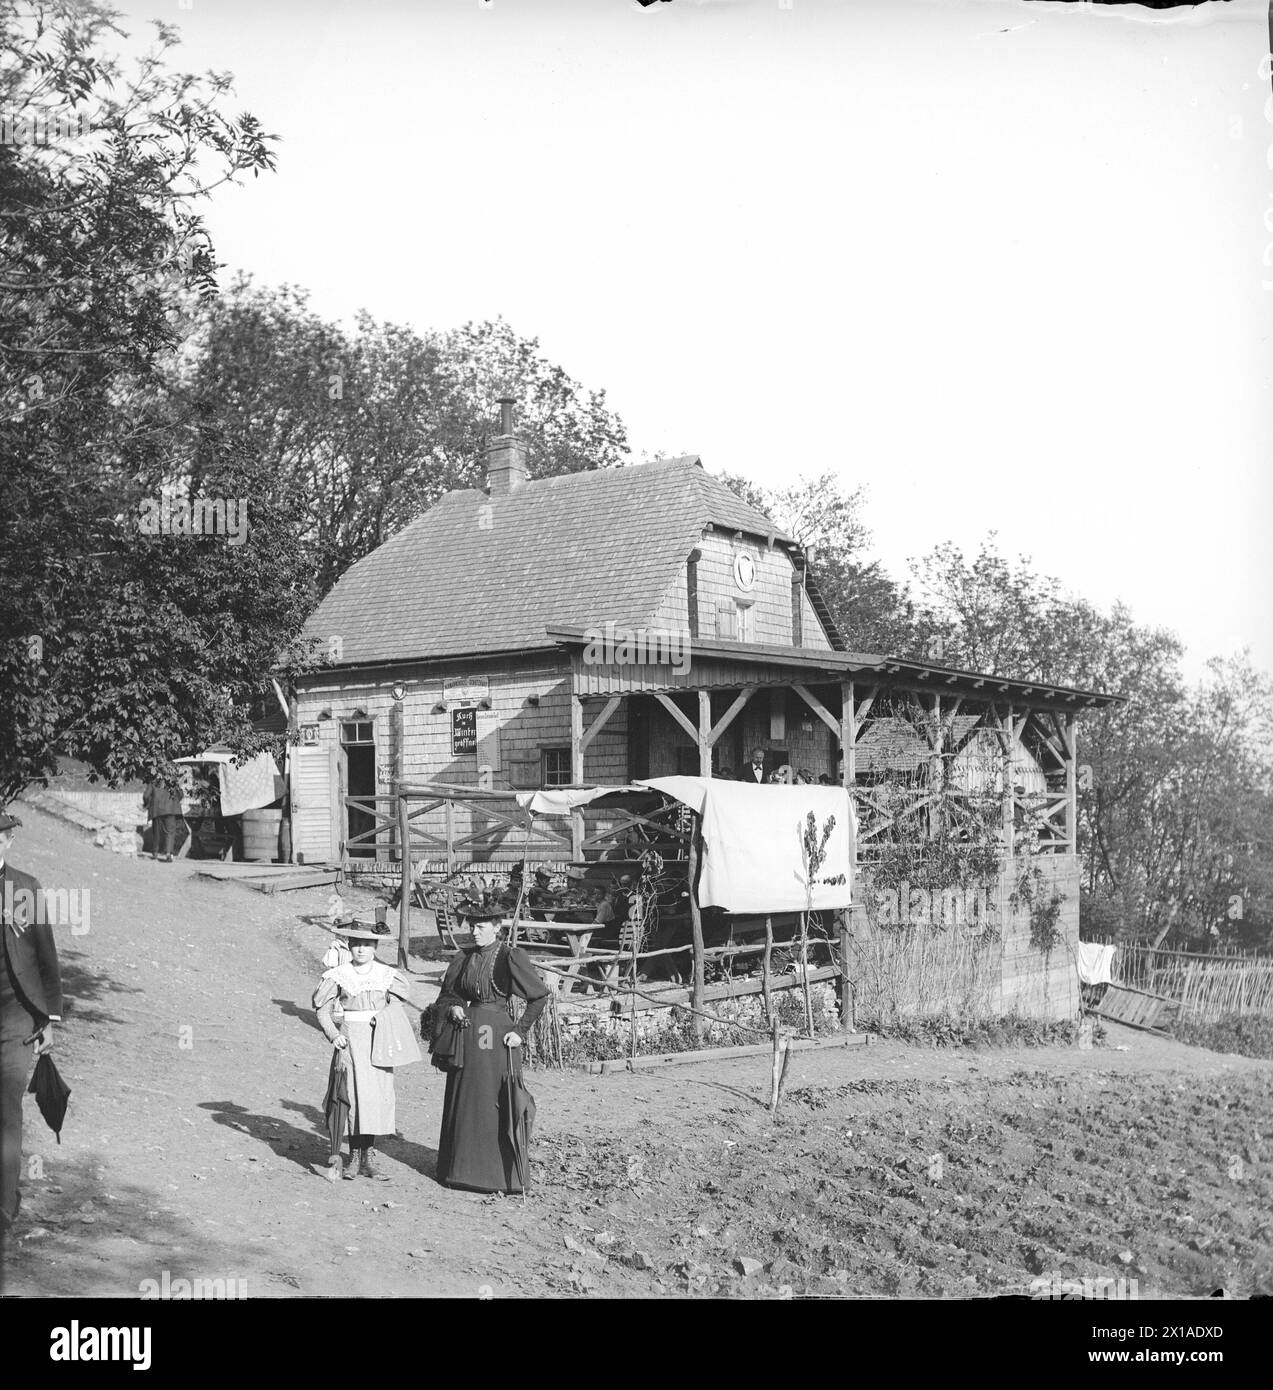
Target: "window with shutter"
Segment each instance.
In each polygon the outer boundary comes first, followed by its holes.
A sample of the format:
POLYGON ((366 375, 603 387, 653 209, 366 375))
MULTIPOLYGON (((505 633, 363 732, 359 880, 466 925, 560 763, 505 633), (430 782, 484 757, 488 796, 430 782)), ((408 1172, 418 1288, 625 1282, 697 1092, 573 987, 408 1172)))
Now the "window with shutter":
POLYGON ((736 640, 743 642, 754 642, 754 607, 750 604, 738 603, 736 617, 736 640))
POLYGON ((718 639, 727 640, 736 640, 736 607, 732 601, 723 601, 717 604, 716 625, 716 635, 718 639))

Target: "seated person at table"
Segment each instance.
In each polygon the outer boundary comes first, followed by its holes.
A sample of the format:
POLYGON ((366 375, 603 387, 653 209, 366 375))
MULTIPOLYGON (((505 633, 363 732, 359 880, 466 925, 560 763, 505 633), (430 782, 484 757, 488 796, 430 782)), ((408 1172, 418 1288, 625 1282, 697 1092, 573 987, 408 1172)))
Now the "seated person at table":
POLYGON ((535 871, 534 880, 527 893, 527 901, 531 907, 552 907, 557 904, 559 896, 551 890, 551 876, 544 868, 535 871))
POLYGON ((613 950, 618 948, 620 940, 620 930, 628 915, 629 897, 617 883, 608 889, 598 888, 595 914, 593 920, 599 926, 590 939, 590 948, 613 950))
POLYGON ((524 892, 524 861, 520 861, 510 869, 507 884, 503 896, 510 906, 515 905, 524 892))

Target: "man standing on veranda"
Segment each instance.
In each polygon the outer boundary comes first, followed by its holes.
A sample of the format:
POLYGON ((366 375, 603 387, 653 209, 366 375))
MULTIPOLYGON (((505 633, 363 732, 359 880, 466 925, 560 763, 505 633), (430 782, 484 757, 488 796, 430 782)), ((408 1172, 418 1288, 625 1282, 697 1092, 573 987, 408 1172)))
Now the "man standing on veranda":
POLYGON ((34 878, 8 864, 8 854, 21 821, 16 816, 0 813, 0 930, 3 958, 0 974, 0 1235, 8 1231, 16 1218, 19 1204, 19 1180, 22 1157, 22 1103, 36 1057, 53 1049, 54 1023, 61 1021, 62 1000, 60 972, 52 928, 45 919, 41 889, 34 878))

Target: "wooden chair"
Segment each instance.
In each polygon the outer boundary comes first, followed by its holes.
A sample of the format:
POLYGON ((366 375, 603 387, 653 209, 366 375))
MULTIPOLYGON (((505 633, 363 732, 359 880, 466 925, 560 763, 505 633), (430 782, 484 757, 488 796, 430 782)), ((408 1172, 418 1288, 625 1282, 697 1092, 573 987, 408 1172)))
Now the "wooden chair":
POLYGON ((425 888, 421 894, 423 905, 434 913, 439 935, 445 944, 453 951, 459 949, 455 934, 459 926, 459 921, 453 896, 444 887, 431 890, 425 888))

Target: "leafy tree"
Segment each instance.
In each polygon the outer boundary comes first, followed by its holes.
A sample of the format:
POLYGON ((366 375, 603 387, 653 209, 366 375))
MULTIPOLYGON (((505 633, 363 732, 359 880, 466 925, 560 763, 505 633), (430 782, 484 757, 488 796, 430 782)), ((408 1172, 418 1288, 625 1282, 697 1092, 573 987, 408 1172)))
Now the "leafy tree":
MULTIPOLYGON (((138 528, 138 501, 184 450, 189 435, 167 412, 156 365, 180 337, 181 295, 211 293, 216 264, 198 204, 219 182, 272 168, 270 140, 253 117, 221 114, 231 80, 223 74, 196 76, 169 67, 176 31, 159 23, 157 46, 130 71, 102 49, 120 31, 111 12, 95 3, 50 2, 0 11, 0 109, 20 122, 11 143, 0 144, 0 203, 7 252, 0 287, 0 590, 6 595, 0 629, 0 801, 55 770, 57 752, 85 757, 98 775, 114 780, 150 773, 165 753, 188 747, 211 730, 243 732, 243 713, 227 724, 226 696, 263 683, 263 649, 281 646, 295 619, 293 585, 254 552, 209 564, 211 538, 155 543, 138 528), (210 607, 210 598, 225 607, 256 603, 261 624, 252 630, 210 607)), ((209 480, 255 498, 229 456, 209 471, 209 480)), ((253 515, 265 537, 274 529, 267 509, 253 515)))
POLYGON ((834 474, 829 472, 814 478, 802 478, 786 488, 771 492, 737 475, 723 473, 716 475, 750 504, 768 515, 803 546, 810 559, 808 563, 838 627, 854 650, 884 654, 899 654, 913 645, 911 607, 904 590, 891 579, 879 560, 868 557, 871 535, 864 519, 865 489, 845 491, 834 474))
POLYGON ((998 553, 993 532, 970 562, 954 544, 944 543, 910 566, 917 596, 911 655, 938 664, 983 673, 1062 682, 1083 658, 1083 643, 1068 631, 1070 605, 1057 580, 1035 574, 1025 556, 1013 563, 998 553))
POLYGON ((435 502, 448 489, 484 486, 484 448, 499 423, 495 400, 506 393, 516 398, 516 428, 526 441, 532 477, 615 465, 627 454, 623 423, 606 408, 604 392, 585 390, 542 356, 536 339, 521 338, 503 320, 423 333, 361 315, 350 333, 312 313, 305 292, 289 287, 266 291, 240 279, 225 298, 201 306, 196 334, 173 368, 174 393, 187 413, 219 426, 274 473, 276 499, 287 498, 297 510, 301 536, 322 593, 352 564, 435 502))

